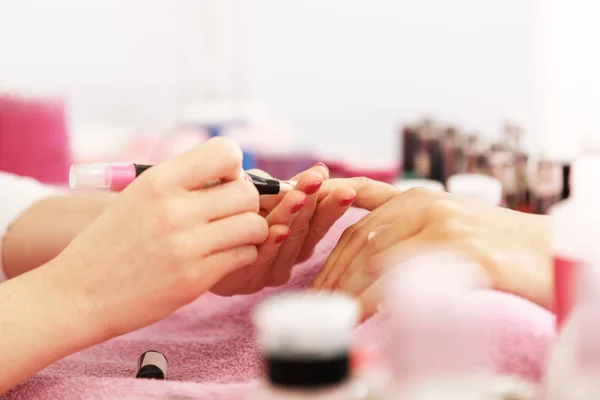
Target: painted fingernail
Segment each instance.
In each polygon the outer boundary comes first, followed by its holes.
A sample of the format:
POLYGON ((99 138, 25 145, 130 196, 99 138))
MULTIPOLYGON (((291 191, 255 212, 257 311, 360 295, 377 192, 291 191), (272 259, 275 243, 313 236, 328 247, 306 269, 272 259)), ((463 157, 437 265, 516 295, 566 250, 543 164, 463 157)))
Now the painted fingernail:
POLYGON ((306 198, 302 199, 304 200, 298 202, 291 210, 291 213, 294 214, 300 211, 308 201, 308 199, 306 198))
POLYGON ((286 240, 289 236, 291 232, 292 231, 288 231, 288 232, 277 237, 275 241, 276 244, 279 244, 286 240))
POLYGON ((352 197, 344 199, 340 202, 340 205, 343 207, 345 207, 353 203, 356 198, 356 196, 352 196, 352 197))
POLYGON ((320 166, 324 167, 329 173, 329 167, 328 169, 327 165, 322 162, 319 162, 315 164, 314 167, 320 166))
POLYGON ((306 194, 311 195, 317 192, 320 188, 322 184, 322 181, 318 182, 315 182, 310 184, 306 187, 305 192, 306 194))

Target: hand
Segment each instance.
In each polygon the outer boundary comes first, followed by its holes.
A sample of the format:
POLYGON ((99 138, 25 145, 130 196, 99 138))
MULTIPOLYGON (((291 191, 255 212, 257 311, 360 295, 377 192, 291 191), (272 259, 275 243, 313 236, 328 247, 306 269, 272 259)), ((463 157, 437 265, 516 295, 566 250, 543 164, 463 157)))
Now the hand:
POLYGON ((371 213, 345 231, 314 282, 314 287, 323 290, 342 290, 358 297, 363 308, 363 317, 368 317, 376 311, 380 301, 380 293, 386 277, 386 268, 395 255, 421 250, 433 245, 451 246, 464 252, 481 266, 482 281, 487 282, 490 287, 519 295, 546 307, 550 307, 551 277, 548 256, 548 235, 549 229, 547 217, 521 213, 502 208, 489 206, 442 192, 428 191, 424 189, 412 189, 392 197, 371 213))
MULTIPOLYGON (((258 247, 258 255, 255 262, 230 274, 215 285, 210 291, 220 295, 229 295, 253 293, 269 286, 279 286, 288 282, 294 265, 309 258, 312 254, 315 247, 329 229, 350 207, 357 193, 350 187, 337 187, 324 192, 322 186, 329 176, 329 171, 324 164, 320 163, 292 178, 299 183, 294 191, 274 196, 260 196, 260 214, 264 216, 269 226, 269 235, 266 241, 258 247)), ((248 171, 263 177, 272 178, 269 174, 259 170, 248 171)))
POLYGON ((269 233, 266 221, 258 214, 259 198, 257 190, 245 178, 241 168, 242 154, 236 143, 224 138, 214 138, 178 157, 165 162, 145 172, 117 197, 99 218, 77 237, 55 261, 52 271, 63 286, 61 291, 72 293, 73 306, 82 318, 81 323, 96 327, 108 338, 143 327, 160 319, 195 299, 228 274, 254 262, 257 257, 257 246, 265 241, 269 233), (204 189, 205 183, 220 178, 224 184, 204 189))

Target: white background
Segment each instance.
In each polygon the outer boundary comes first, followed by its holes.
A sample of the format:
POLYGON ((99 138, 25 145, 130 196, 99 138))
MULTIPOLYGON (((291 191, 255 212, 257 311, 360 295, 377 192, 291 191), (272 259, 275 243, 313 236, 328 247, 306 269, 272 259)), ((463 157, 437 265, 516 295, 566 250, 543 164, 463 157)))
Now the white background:
MULTIPOLYGON (((534 84, 545 85, 546 92, 563 98, 563 103, 538 103, 547 108, 563 109, 567 99, 582 99, 596 65, 581 69, 575 60, 561 70, 562 77, 577 77, 581 84, 566 97, 556 94, 573 87, 569 82, 551 89, 547 84, 557 80, 540 72, 543 63, 564 61, 561 50, 574 57, 583 55, 585 46, 576 47, 565 35, 591 35, 590 24, 580 24, 580 18, 594 15, 594 0, 561 1, 551 0, 542 3, 556 7, 555 16, 572 15, 562 26, 560 45, 541 55, 534 45, 535 9, 533 0, 370 0, 0 0, 0 87, 28 92, 57 92, 68 95, 75 126, 99 122, 145 126, 167 121, 182 105, 212 96, 243 97, 263 102, 293 127, 299 136, 315 150, 389 159, 395 157, 398 124, 426 113, 491 137, 497 135, 505 117, 525 124, 530 135, 539 137, 553 129, 564 131, 566 125, 541 123, 545 112, 534 113, 534 84)), ((586 116, 591 115, 594 106, 587 102, 586 116)))

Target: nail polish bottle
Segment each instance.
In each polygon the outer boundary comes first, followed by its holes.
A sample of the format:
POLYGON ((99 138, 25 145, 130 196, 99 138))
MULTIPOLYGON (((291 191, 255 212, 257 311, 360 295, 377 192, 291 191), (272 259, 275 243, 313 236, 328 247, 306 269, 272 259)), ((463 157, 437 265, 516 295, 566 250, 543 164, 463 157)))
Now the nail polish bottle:
POLYGON ((365 398, 367 394, 365 387, 352 380, 350 363, 352 331, 358 319, 359 311, 358 305, 354 299, 340 294, 287 293, 271 297, 259 305, 252 316, 256 331, 258 344, 264 361, 266 381, 255 395, 255 399, 265 400, 286 399, 344 400, 365 398))
POLYGON ((543 382, 543 390, 544 400, 597 400, 600 386, 600 263, 588 264, 580 270, 576 304, 564 323, 557 339, 549 355, 543 382))
POLYGON ((558 329, 562 326, 573 306, 575 289, 574 283, 582 268, 589 264, 600 260, 600 251, 597 240, 600 236, 600 213, 598 207, 598 199, 600 195, 600 144, 589 142, 584 144, 582 154, 573 162, 571 181, 571 197, 555 205, 550 211, 552 227, 551 232, 551 246, 554 263, 554 308, 558 329))
POLYGON ((528 178, 528 184, 530 196, 530 202, 532 207, 532 211, 537 214, 547 214, 552 207, 561 200, 561 195, 563 188, 562 174, 561 165, 548 159, 543 158, 534 163, 528 178))
POLYGON ((499 180, 502 186, 503 196, 502 206, 512 209, 516 209, 518 202, 518 194, 517 177, 515 165, 515 158, 512 152, 505 150, 499 151, 492 151, 489 155, 490 175, 499 180))
POLYGON ((486 367, 484 352, 486 348, 485 335, 472 318, 472 304, 467 299, 468 290, 483 284, 486 278, 478 265, 451 249, 431 249, 426 253, 414 254, 397 265, 390 278, 384 308, 387 319, 386 324, 385 352, 391 371, 392 382, 383 398, 387 400, 397 399, 416 400, 466 400, 535 399, 535 390, 531 384, 514 377, 497 375, 486 367))
POLYGON ((454 175, 448 180, 447 187, 448 192, 477 201, 496 206, 503 204, 503 195, 501 182, 496 178, 481 174, 472 174, 466 173, 464 174, 458 174, 454 175))

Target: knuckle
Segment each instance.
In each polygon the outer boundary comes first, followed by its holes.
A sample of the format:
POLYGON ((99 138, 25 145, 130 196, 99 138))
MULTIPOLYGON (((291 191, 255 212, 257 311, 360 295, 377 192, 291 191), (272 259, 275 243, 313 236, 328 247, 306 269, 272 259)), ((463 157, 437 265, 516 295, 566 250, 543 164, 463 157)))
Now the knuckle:
POLYGON ((145 196, 152 198, 159 198, 164 197, 167 192, 167 184, 166 180, 163 176, 162 172, 159 167, 155 169, 150 169, 142 174, 140 181, 144 185, 145 191, 145 196))
POLYGON ((255 262, 258 256, 258 251, 256 246, 244 246, 246 247, 241 247, 236 250, 234 257, 234 263, 239 266, 243 265, 247 265, 255 262))
POLYGON ((364 176, 360 176, 360 177, 351 178, 356 182, 356 187, 361 189, 359 190, 363 190, 373 185, 375 181, 370 178, 364 176))
POLYGON ((242 151, 240 147, 235 141, 230 138, 224 137, 215 137, 208 140, 206 145, 214 148, 215 153, 219 155, 228 165, 235 166, 241 165, 242 161, 243 155, 242 151))
POLYGON ((247 228, 250 232, 253 239, 255 239, 258 243, 262 243, 267 238, 269 233, 269 229, 267 221, 262 217, 256 213, 248 212, 244 214, 245 221, 243 221, 247 228))
POLYGON ((423 198, 429 196, 431 196, 431 191, 425 188, 421 187, 416 187, 408 189, 404 192, 403 193, 404 196, 409 196, 412 198, 423 198))
POLYGON ((185 219, 181 211, 180 207, 177 207, 173 202, 164 200, 159 202, 157 206, 157 210, 156 214, 158 218, 158 227, 161 232, 165 233, 169 233, 178 231, 181 227, 182 223, 185 219))

